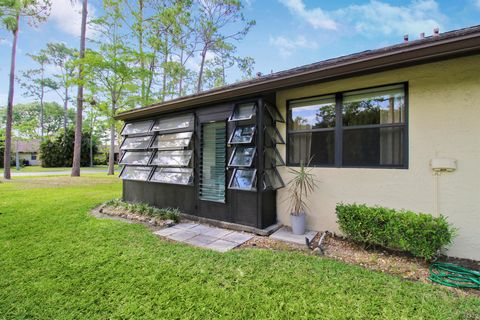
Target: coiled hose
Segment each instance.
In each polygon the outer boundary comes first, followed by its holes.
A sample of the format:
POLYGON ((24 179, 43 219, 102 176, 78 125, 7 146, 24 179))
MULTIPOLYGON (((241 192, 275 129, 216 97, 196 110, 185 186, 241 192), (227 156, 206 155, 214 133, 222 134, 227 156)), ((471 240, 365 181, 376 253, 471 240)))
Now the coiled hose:
POLYGON ((480 290, 480 272, 473 270, 461 267, 457 265, 448 263, 434 262, 436 263, 431 264, 429 269, 430 273, 429 279, 432 281, 446 286, 458 288, 471 288, 475 289, 480 290))

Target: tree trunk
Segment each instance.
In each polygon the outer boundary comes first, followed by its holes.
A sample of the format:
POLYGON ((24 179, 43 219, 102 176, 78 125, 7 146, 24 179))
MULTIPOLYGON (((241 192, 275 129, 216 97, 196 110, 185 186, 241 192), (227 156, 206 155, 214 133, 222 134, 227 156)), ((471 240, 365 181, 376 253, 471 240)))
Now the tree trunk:
MULTIPOLYGON (((143 0, 139 0, 138 3, 139 9, 138 7, 139 12, 138 25, 139 23, 138 30, 139 51, 140 55, 140 63, 141 71, 144 72, 145 68, 145 63, 143 45, 143 16, 144 4, 143 0)), ((147 104, 146 93, 146 80, 144 75, 142 75, 141 82, 141 94, 142 106, 145 106, 147 104)))
POLYGON ((41 135, 41 141, 43 141, 44 135, 44 91, 44 68, 43 63, 42 61, 41 70, 41 82, 40 87, 41 85, 40 91, 41 89, 40 96, 40 117, 41 135))
POLYGON ((69 93, 68 88, 69 87, 65 86, 65 93, 64 108, 63 123, 64 133, 66 136, 67 126, 68 106, 69 93))
POLYGON ((160 101, 164 102, 165 101, 167 81, 167 74, 166 67, 168 60, 168 35, 166 35, 165 38, 165 47, 164 54, 163 69, 162 88, 162 100, 160 101))
POLYGON ((115 136, 116 132, 115 127, 115 123, 112 121, 110 129, 110 147, 109 158, 108 175, 114 175, 114 164, 115 146, 115 136))
POLYGON ((11 55, 11 64, 9 80, 8 105, 7 103, 7 115, 6 132, 5 139, 4 162, 4 179, 11 179, 10 165, 11 155, 12 130, 13 114, 13 102, 14 94, 15 74, 16 52, 18 36, 19 28, 19 23, 20 17, 17 13, 16 20, 16 27, 13 33, 13 41, 11 55))
POLYGON ((205 46, 202 51, 202 58, 199 73, 198 78, 197 89, 197 93, 200 93, 202 90, 202 83, 203 73, 205 61, 207 50, 207 46, 205 46))
MULTIPOLYGON (((81 83, 83 79, 83 68, 82 61, 79 66, 79 77, 80 83, 78 87, 77 100, 76 125, 75 130, 74 151, 72 169, 71 176, 80 176, 81 154, 82 127, 83 103, 83 84, 81 83)), ((86 29, 87 11, 88 0, 83 0, 82 11, 81 37, 80 44, 80 50, 79 55, 80 59, 83 59, 85 55, 86 29)))
POLYGON ((183 62, 184 50, 182 46, 180 54, 180 63, 182 67, 181 74, 180 72, 179 85, 179 89, 178 96, 180 97, 182 96, 183 86, 183 68, 184 64, 183 62))

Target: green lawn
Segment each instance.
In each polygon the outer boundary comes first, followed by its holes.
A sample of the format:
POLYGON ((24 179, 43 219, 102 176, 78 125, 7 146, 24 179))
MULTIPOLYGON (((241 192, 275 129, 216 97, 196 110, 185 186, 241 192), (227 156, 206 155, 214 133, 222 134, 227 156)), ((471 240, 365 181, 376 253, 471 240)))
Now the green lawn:
POLYGON ((103 201, 120 196, 121 186, 118 179, 96 174, 80 178, 60 177, 36 178, 18 178, 0 185, 0 319, 213 319, 320 319, 478 319, 480 312, 480 299, 473 297, 459 297, 440 287, 412 282, 328 259, 291 252, 278 252, 255 249, 237 250, 224 254, 164 241, 156 237, 145 226, 93 218, 88 214, 89 210, 103 201))
MULTIPOLYGON (((71 167, 62 167, 46 168, 39 166, 31 166, 21 167, 19 171, 15 170, 17 169, 13 165, 11 169, 13 173, 18 172, 50 172, 67 171, 71 171, 71 167)), ((96 165, 98 166, 90 167, 83 167, 80 169, 89 170, 93 170, 101 172, 105 171, 105 173, 108 169, 108 165, 96 165)), ((115 170, 117 171, 119 170, 119 166, 115 164, 115 170)), ((0 172, 3 172, 3 168, 0 168, 0 172)))

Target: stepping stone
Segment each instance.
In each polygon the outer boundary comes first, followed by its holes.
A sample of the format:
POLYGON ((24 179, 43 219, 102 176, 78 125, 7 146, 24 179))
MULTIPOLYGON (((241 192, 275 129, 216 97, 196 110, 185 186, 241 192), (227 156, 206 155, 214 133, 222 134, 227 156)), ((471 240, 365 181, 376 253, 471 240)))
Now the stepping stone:
POLYGON ((313 231, 307 231, 305 234, 301 235, 296 235, 288 228, 285 227, 280 229, 271 235, 270 234, 270 238, 282 241, 287 242, 293 243, 301 245, 305 245, 305 238, 308 238, 310 242, 318 233, 319 232, 313 231))
POLYGON ((186 240, 187 240, 194 237, 195 236, 197 236, 197 233, 186 230, 180 230, 166 237, 169 238, 169 239, 178 241, 183 242, 186 240))
POLYGON ((226 252, 238 246, 239 244, 229 241, 220 239, 213 242, 206 246, 206 248, 214 250, 220 252, 226 252))
POLYGON ((210 244, 216 240, 217 240, 217 238, 208 236, 202 234, 192 237, 184 242, 195 246, 200 247, 206 248, 210 244))
POLYGON ((175 227, 168 227, 154 232, 154 234, 165 237, 177 232, 183 230, 175 227))
POLYGON ((175 227, 181 229, 190 229, 199 225, 195 223, 178 223, 180 224, 176 224, 175 227))
POLYGON ((207 231, 203 234, 210 236, 218 238, 221 238, 233 232, 234 231, 229 230, 216 228, 212 228, 212 230, 207 231))
POLYGON ((246 233, 232 232, 220 238, 223 240, 225 240, 237 243, 239 245, 253 238, 253 235, 247 234, 246 233))

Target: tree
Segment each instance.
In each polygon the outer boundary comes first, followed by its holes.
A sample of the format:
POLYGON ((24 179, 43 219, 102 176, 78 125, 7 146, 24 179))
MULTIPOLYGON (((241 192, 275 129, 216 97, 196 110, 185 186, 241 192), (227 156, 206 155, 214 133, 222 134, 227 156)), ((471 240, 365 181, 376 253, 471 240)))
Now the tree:
POLYGON ((201 48, 201 58, 200 69, 198 74, 197 93, 203 90, 203 84, 204 70, 208 51, 214 54, 221 52, 224 57, 226 52, 233 52, 236 48, 228 42, 231 40, 238 41, 244 38, 249 31, 251 27, 255 25, 255 20, 246 21, 242 13, 243 6, 239 0, 198 0, 199 11, 200 11, 197 23, 197 28, 200 36, 201 48), (240 23, 242 24, 240 30, 231 32, 227 32, 240 23))
POLYGON ((138 78, 138 69, 135 65, 137 61, 135 54, 126 44, 126 35, 122 35, 119 31, 123 28, 122 21, 122 14, 120 8, 120 3, 113 1, 104 1, 105 16, 92 22, 102 35, 102 43, 99 44, 98 51, 89 50, 84 60, 85 72, 91 82, 96 83, 96 94, 100 101, 98 106, 109 120, 110 128, 110 151, 108 175, 114 175, 114 159, 116 136, 116 122, 114 118, 119 111, 130 106, 132 101, 136 100, 135 95, 138 89, 136 82, 138 78))
POLYGON ((45 20, 49 14, 50 8, 50 0, 0 0, 0 11, 2 15, 2 23, 12 34, 13 38, 11 56, 9 83, 5 140, 4 163, 4 179, 11 179, 10 165, 12 133, 12 126, 13 106, 15 79, 15 70, 17 43, 18 39, 20 20, 22 16, 28 18, 29 23, 34 25, 45 20))
POLYGON ((51 85, 47 86, 47 84, 52 82, 45 78, 45 67, 48 61, 47 57, 42 51, 38 55, 30 54, 26 54, 29 56, 39 65, 39 68, 26 70, 21 72, 21 76, 19 80, 20 85, 24 90, 24 95, 28 97, 33 97, 37 99, 40 105, 40 136, 42 140, 44 136, 44 98, 46 91, 46 87, 50 87, 51 85))
POLYGON ((42 51, 46 56, 49 63, 57 68, 60 72, 59 74, 55 74, 53 79, 50 79, 45 85, 54 90, 62 100, 64 113, 63 122, 63 128, 66 133, 68 118, 68 104, 70 100, 70 88, 72 84, 72 80, 74 77, 75 69, 74 60, 78 54, 76 50, 68 47, 63 43, 48 43, 46 49, 42 51))
POLYGON ((85 56, 86 36, 87 12, 88 0, 82 0, 82 12, 81 29, 80 44, 79 57, 80 61, 78 71, 78 83, 77 102, 77 106, 75 128, 74 151, 71 176, 80 176, 81 147, 82 139, 83 101, 83 60, 85 56))

